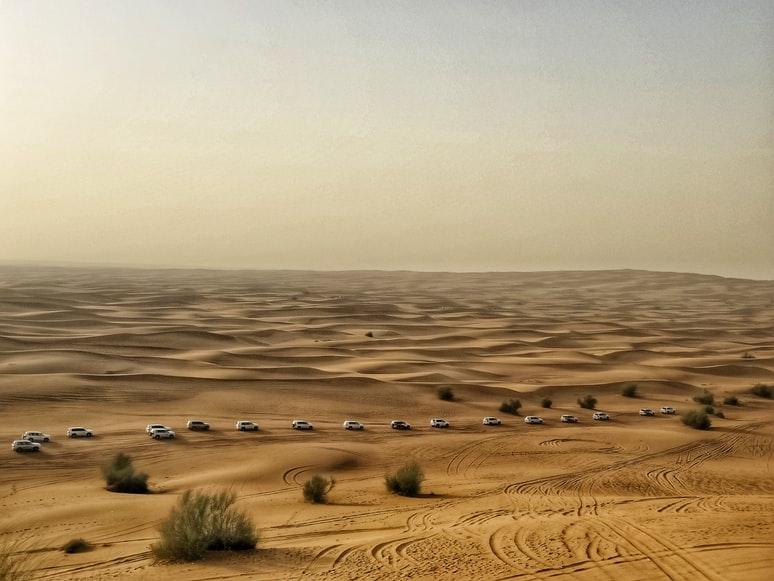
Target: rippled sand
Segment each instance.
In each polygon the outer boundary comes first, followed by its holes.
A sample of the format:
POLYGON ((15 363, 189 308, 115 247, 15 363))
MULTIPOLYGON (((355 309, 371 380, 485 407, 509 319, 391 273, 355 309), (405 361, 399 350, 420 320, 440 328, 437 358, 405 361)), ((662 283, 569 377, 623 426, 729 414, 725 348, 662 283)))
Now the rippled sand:
POLYGON ((760 382, 774 385, 774 283, 692 275, 631 271, 489 274, 254 272, 2 268, 0 272, 0 417, 7 446, 0 459, 0 527, 3 539, 24 539, 37 573, 47 579, 509 579, 746 580, 768 578, 774 566, 774 402, 752 396, 749 388, 760 382), (149 552, 159 524, 184 489, 230 487, 262 532, 258 551, 215 555, 192 565, 155 565, 149 552), (137 496, 106 493, 99 467, 119 451, 131 455, 137 469, 148 473, 155 495, 137 496), (422 497, 412 499, 387 495, 382 477, 409 459, 416 459, 427 473, 422 497), (742 406, 716 405, 726 415, 705 432, 688 429, 679 419, 706 389, 719 401, 736 394, 742 406), (300 484, 317 471, 338 480, 326 506, 304 504, 300 484), (26 430, 41 430, 54 436, 40 454, 13 454, 9 443, 26 430), (153 441, 144 434, 144 425, 158 421, 179 431, 175 441, 153 441), (594 422, 575 400, 592 393, 611 422, 594 422), (73 537, 95 544, 91 552, 65 556, 58 548, 73 537), (638 409, 674 405, 677 416, 639 417, 638 409), (95 438, 68 440, 64 431, 74 424, 94 429, 95 438), (500 404, 513 397, 523 402, 519 417, 498 412, 500 404), (237 433, 233 423, 246 418, 260 423, 259 433, 237 433), (184 422, 192 417, 210 422, 211 432, 188 432, 184 422), (290 421, 299 418, 313 422, 314 432, 293 432, 290 421), (340 425, 348 418, 365 422, 364 432, 346 432, 340 425), (390 419, 404 419, 415 427, 407 433, 390 430, 390 419), (437 386, 452 386, 457 401, 439 401, 437 386), (622 397, 622 385, 637 383, 640 398, 622 397), (448 431, 428 427, 433 416, 450 420, 448 431), (523 415, 542 415, 545 425, 524 425, 523 415), (560 424, 562 413, 579 415, 580 424, 560 424), (481 425, 489 414, 501 417, 503 426, 481 425), (551 410, 540 407, 545 396, 554 401, 551 410))

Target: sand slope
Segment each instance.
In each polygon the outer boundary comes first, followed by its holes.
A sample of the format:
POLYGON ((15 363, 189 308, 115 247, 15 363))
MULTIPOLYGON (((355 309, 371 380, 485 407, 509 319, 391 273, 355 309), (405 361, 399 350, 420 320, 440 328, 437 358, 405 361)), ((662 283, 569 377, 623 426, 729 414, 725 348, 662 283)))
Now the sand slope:
POLYGON ((765 579, 774 567, 774 402, 750 395, 754 383, 774 384, 774 283, 694 275, 631 271, 482 274, 239 272, 0 267, 0 415, 7 448, 0 455, 0 540, 21 539, 37 575, 47 579, 428 579, 765 579), (215 555, 198 564, 154 565, 149 550, 159 524, 184 489, 226 487, 238 492, 238 505, 253 516, 262 533, 258 551, 215 555), (98 467, 118 452, 130 453, 137 468, 148 473, 155 494, 139 497, 105 492, 98 467), (417 460, 427 473, 422 497, 412 499, 390 496, 384 490, 383 475, 409 459, 417 460), (742 406, 716 405, 725 415, 706 433, 685 428, 679 415, 697 407, 691 398, 706 391, 721 400, 737 394, 742 406), (317 471, 338 480, 327 506, 304 504, 299 487, 317 471), (41 430, 55 437, 40 454, 13 454, 9 443, 26 430, 41 430), (613 420, 595 423, 575 400, 590 392, 613 420), (143 434, 145 424, 161 422, 179 430, 175 441, 153 441, 143 434), (58 548, 79 536, 96 545, 91 552, 65 556, 58 548), (639 407, 676 406, 677 416, 639 417, 639 407), (63 435, 71 424, 95 429, 94 439, 69 440, 63 435), (522 400, 521 417, 501 414, 497 407, 510 397, 522 400), (211 432, 188 432, 183 428, 190 417, 211 422, 211 432), (259 422, 259 433, 237 433, 233 424, 243 418, 259 422), (310 419, 316 430, 303 434, 288 427, 294 418, 310 419), (452 386, 458 401, 444 403, 435 395, 438 385, 452 386), (365 422, 366 431, 351 433, 340 428, 346 418, 365 422), (624 384, 637 383, 641 396, 635 400, 620 395, 624 384), (453 426, 446 431, 429 428, 432 417, 445 417, 453 426), (389 430, 392 418, 412 422, 409 433, 389 430), (503 418, 502 427, 483 426, 480 419, 491 414, 503 418), (522 415, 543 415, 545 425, 525 426, 522 415), (559 423, 562 412, 580 416, 578 425, 559 423), (544 396, 554 401, 551 410, 540 407, 544 396))

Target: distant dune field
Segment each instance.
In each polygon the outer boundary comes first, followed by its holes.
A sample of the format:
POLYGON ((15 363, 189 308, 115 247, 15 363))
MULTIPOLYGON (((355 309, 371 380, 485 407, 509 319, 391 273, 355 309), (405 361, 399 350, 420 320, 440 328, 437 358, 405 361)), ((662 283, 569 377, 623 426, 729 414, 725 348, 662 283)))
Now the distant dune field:
POLYGON ((0 458, 0 548, 20 541, 26 564, 39 578, 57 580, 395 579, 666 580, 748 581, 769 578, 774 567, 774 401, 750 394, 755 383, 774 385, 774 283, 685 274, 632 271, 453 274, 434 273, 154 270, 6 267, 0 268, 0 430, 6 439, 0 458), (256 551, 213 554, 194 564, 154 564, 149 548, 159 526, 183 490, 235 490, 238 507, 252 516, 261 532, 256 551), (107 493, 99 468, 119 451, 131 455, 138 470, 148 473, 153 494, 140 496, 107 493), (420 498, 388 495, 383 475, 414 459, 427 475, 420 498), (713 417, 710 431, 690 430, 680 420, 707 391, 725 417, 713 417), (300 486, 315 472, 337 479, 328 505, 305 504, 300 486), (53 435, 39 453, 15 454, 9 444, 30 429, 53 435), (598 423, 575 401, 590 393, 612 420, 598 423), (163 423, 177 430, 177 439, 154 441, 143 432, 148 423, 163 423), (77 537, 94 545, 90 552, 65 555, 60 546, 77 537), (518 416, 499 412, 500 403, 513 397, 523 403, 518 416), (94 438, 67 439, 70 425, 94 429, 94 438), (210 422, 210 432, 186 431, 188 418, 210 422), (292 419, 309 419, 315 430, 301 433, 290 428, 292 419), (235 431, 237 419, 260 423, 258 433, 235 431), (363 432, 341 429, 348 418, 365 423, 363 432), (455 401, 440 401, 438 386, 452 387, 455 401), (393 418, 412 423, 411 431, 390 430, 393 418), (637 384, 638 398, 623 397, 623 385, 637 384), (430 418, 447 418, 449 429, 430 428, 430 418), (525 415, 541 415, 544 425, 525 425, 525 415), (499 416, 502 426, 483 426, 484 416, 499 416), (578 424, 561 423, 562 413, 579 416, 578 424), (677 408, 677 415, 660 415, 661 405, 677 408), (639 408, 656 409, 655 417, 640 417, 639 408), (732 395, 741 405, 722 405, 732 395))

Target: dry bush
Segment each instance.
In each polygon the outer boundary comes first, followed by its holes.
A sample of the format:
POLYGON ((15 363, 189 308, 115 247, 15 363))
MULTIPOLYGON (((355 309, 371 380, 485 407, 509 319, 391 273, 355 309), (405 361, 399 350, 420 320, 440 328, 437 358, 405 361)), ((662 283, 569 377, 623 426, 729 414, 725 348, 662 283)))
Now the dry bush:
POLYGON ((578 398, 577 402, 581 408, 588 409, 595 409, 597 403, 597 399, 593 396, 589 394, 582 398, 578 398))
POLYGON ((168 517, 160 526, 161 539, 150 547, 158 561, 194 561, 202 559, 208 550, 246 550, 255 548, 259 536, 249 516, 235 510, 232 506, 236 499, 236 494, 232 492, 207 493, 200 491, 185 491, 168 517))
POLYGON ((416 463, 408 463, 396 471, 396 473, 391 475, 389 474, 385 476, 385 483, 388 490, 396 494, 410 497, 414 497, 419 494, 424 475, 420 466, 416 463))
POLYGON ((511 399, 502 403, 499 409, 501 412, 510 414, 517 415, 522 405, 518 399, 511 399))
POLYGON ((319 504, 325 504, 328 502, 327 497, 328 493, 335 487, 335 480, 332 478, 329 479, 319 474, 315 474, 308 480, 304 483, 303 490, 303 494, 304 498, 307 502, 319 504))
POLYGON ((122 453, 118 453, 110 463, 102 466, 102 470, 108 490, 114 492, 141 494, 148 493, 148 488, 147 484, 148 474, 136 473, 133 467, 131 457, 122 453))

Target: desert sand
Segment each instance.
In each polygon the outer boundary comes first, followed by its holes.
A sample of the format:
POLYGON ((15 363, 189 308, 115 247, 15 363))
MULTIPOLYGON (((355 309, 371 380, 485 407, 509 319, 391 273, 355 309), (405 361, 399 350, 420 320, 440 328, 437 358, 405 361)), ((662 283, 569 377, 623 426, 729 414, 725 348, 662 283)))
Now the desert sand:
POLYGON ((0 456, 0 541, 20 543, 36 576, 45 579, 355 579, 768 580, 774 568, 774 402, 749 393, 755 383, 774 384, 774 283, 697 275, 633 271, 453 274, 394 272, 278 272, 7 267, 0 268, 0 424, 5 443, 0 456), (193 564, 155 564, 148 546, 158 538, 158 526, 185 489, 235 490, 238 508, 252 516, 261 534, 256 551, 213 554, 193 564), (148 474, 153 495, 107 493, 99 467, 119 452, 130 454, 137 469, 148 474), (383 476, 411 459, 420 463, 426 476, 420 498, 388 495, 383 476), (680 415, 700 407, 691 399, 707 391, 718 401, 735 394, 742 405, 721 405, 709 431, 683 426, 680 415), (300 485, 316 472, 337 480, 326 506, 304 503, 300 485), (40 453, 14 454, 9 444, 28 429, 53 435, 40 453), (177 429, 177 440, 155 442, 144 433, 145 424, 157 422, 177 429), (575 400, 592 393, 612 420, 598 423, 575 400), (74 537, 94 544, 90 552, 66 555, 59 548, 74 537), (96 436, 72 440, 64 437, 68 426, 87 426, 96 436), (498 412, 499 404, 513 397, 523 402, 518 416, 498 412), (211 432, 190 432, 184 428, 188 418, 208 421, 211 432), (260 423, 258 433, 236 432, 237 419, 260 423), (316 429, 301 433, 290 428, 292 419, 308 419, 316 429), (362 433, 342 430, 347 418, 365 423, 362 433), (456 401, 440 401, 438 386, 452 387, 456 401), (432 429, 428 422, 437 416, 449 420, 450 429, 432 429), (622 385, 637 383, 639 398, 623 397, 622 385), (411 431, 390 430, 393 418, 411 422, 411 431), (544 417, 544 425, 524 425, 526 414, 544 417), (483 426, 484 416, 500 416, 502 426, 483 426), (561 413, 578 415, 579 424, 560 423, 561 413), (661 405, 678 409, 674 417, 658 414, 661 405), (656 417, 639 417, 639 408, 655 408, 656 417))

